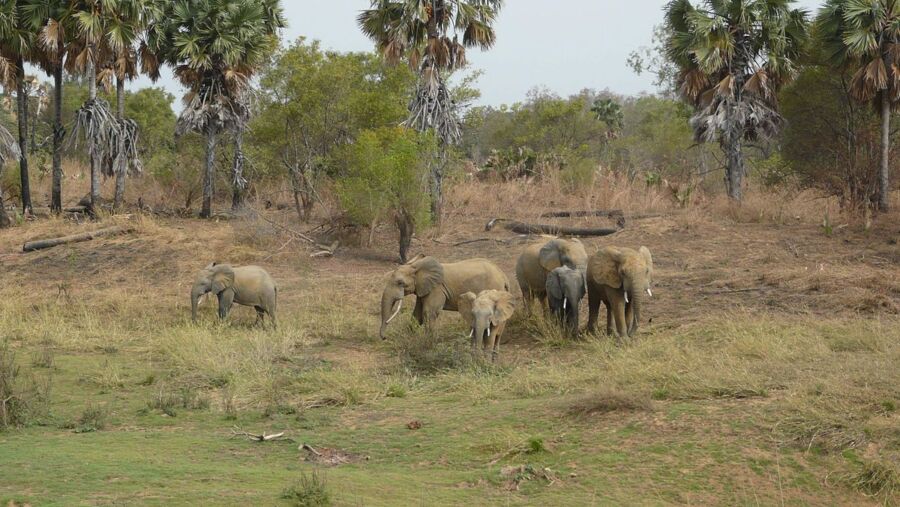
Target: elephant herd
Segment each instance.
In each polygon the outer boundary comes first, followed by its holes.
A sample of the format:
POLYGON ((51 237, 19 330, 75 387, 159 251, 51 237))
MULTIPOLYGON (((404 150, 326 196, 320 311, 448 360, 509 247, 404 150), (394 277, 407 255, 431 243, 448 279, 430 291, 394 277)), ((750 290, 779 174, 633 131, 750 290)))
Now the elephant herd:
MULTIPOLYGON (((607 333, 619 337, 630 337, 637 331, 645 296, 652 296, 653 261, 650 251, 644 246, 638 250, 610 246, 602 248, 590 258, 580 240, 557 238, 527 246, 516 262, 516 276, 528 313, 537 299, 542 310, 545 304, 570 336, 577 335, 579 327, 579 306, 587 294, 589 310, 588 332, 595 330, 601 302, 607 309, 607 333)), ((507 322, 514 313, 515 303, 506 274, 489 260, 479 258, 444 264, 432 257, 420 255, 390 273, 382 294, 380 337, 384 339, 386 326, 400 313, 404 296, 415 295, 414 317, 419 324, 427 326, 434 322, 442 310, 459 312, 468 325, 473 349, 491 353, 492 359, 497 359, 500 341, 507 322)), ((213 293, 218 299, 218 316, 225 319, 234 303, 256 308, 258 323, 264 323, 266 315, 275 326, 278 288, 270 275, 258 266, 235 267, 213 263, 200 272, 191 290, 192 316, 195 320, 200 298, 213 293)))

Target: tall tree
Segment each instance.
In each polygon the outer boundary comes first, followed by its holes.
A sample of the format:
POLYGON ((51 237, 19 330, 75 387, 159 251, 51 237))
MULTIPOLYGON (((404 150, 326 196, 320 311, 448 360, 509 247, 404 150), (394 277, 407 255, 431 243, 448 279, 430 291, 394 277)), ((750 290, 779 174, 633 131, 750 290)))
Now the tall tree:
POLYGON ((697 139, 706 142, 719 142, 726 155, 726 187, 729 197, 736 201, 741 201, 744 170, 743 142, 773 137, 784 123, 778 111, 777 92, 795 73, 807 34, 806 11, 790 8, 795 0, 702 0, 697 7, 691 0, 672 0, 666 5, 667 55, 679 68, 678 83, 682 96, 694 106, 696 112, 691 121, 697 139))
POLYGON ((371 0, 371 8, 362 12, 357 19, 364 34, 375 42, 388 62, 395 63, 405 59, 411 67, 419 71, 419 79, 416 94, 410 104, 410 114, 405 125, 420 131, 433 129, 439 141, 440 158, 432 164, 431 172, 432 214, 435 221, 440 224, 443 195, 442 189, 447 147, 457 143, 461 139, 459 111, 446 84, 446 73, 464 66, 466 62, 466 48, 476 47, 487 50, 495 44, 496 36, 493 26, 503 4, 502 0, 371 0))
MULTIPOLYGON (((192 131, 202 132, 206 137, 206 159, 204 175, 202 217, 210 218, 213 194, 215 152, 218 136, 223 130, 230 129, 235 133, 236 159, 244 160, 241 141, 249 112, 248 97, 251 79, 269 54, 277 47, 277 31, 285 25, 279 0, 176 0, 169 3, 161 17, 150 25, 146 52, 153 55, 161 62, 174 65, 176 77, 190 90, 184 99, 185 108, 179 117, 177 133, 192 131)), ((244 184, 241 164, 235 163, 232 176, 236 192, 242 192, 244 184)))
POLYGON ((144 32, 144 28, 162 13, 162 4, 157 0, 118 0, 115 8, 104 11, 105 31, 104 39, 108 49, 107 65, 101 72, 100 79, 104 82, 115 81, 116 95, 116 106, 115 113, 118 126, 115 142, 115 156, 106 157, 104 173, 109 176, 115 175, 116 180, 114 199, 114 208, 118 209, 123 204, 126 178, 130 166, 140 166, 137 157, 137 127, 135 121, 125 118, 125 82, 136 78, 138 74, 138 56, 137 45, 144 32))
POLYGON ((5 1, 0 7, 0 73, 3 83, 16 90, 19 156, 21 196, 23 212, 27 214, 31 212, 32 208, 27 151, 28 127, 28 94, 26 90, 25 62, 33 58, 37 32, 28 23, 22 12, 24 1, 5 1))
POLYGON ((832 63, 839 68, 856 68, 850 83, 850 94, 857 101, 872 104, 881 115, 881 154, 879 176, 878 209, 888 211, 890 191, 891 118, 892 109, 900 102, 900 0, 828 0, 817 17, 817 27, 824 47, 832 63))
POLYGON ((73 26, 74 21, 73 17, 74 11, 69 1, 51 0, 25 0, 22 10, 23 21, 34 30, 38 32, 38 44, 34 49, 39 51, 38 63, 54 79, 53 90, 54 113, 51 200, 51 210, 56 213, 62 212, 62 157, 65 132, 62 120, 64 67, 66 60, 68 45, 75 30, 73 26))

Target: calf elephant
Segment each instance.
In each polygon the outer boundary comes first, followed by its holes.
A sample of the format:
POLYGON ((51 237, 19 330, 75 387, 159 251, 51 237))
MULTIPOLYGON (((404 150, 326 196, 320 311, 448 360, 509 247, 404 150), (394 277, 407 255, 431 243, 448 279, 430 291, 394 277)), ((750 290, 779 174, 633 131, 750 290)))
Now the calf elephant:
POLYGON ((220 319, 225 319, 234 303, 241 305, 254 307, 257 313, 257 323, 264 323, 264 318, 266 314, 276 327, 277 287, 273 279, 263 268, 256 266, 233 267, 226 264, 212 263, 202 270, 198 276, 191 291, 192 319, 196 322, 199 299, 208 292, 218 296, 218 315, 220 319))
POLYGON ((579 326, 579 311, 580 303, 585 295, 585 274, 581 271, 564 265, 555 269, 548 274, 546 284, 546 292, 550 310, 559 320, 571 337, 577 335, 579 326))
POLYGON ((513 296, 508 291, 492 290, 487 290, 479 293, 469 292, 462 294, 459 299, 459 313, 469 325, 473 351, 483 350, 485 354, 490 350, 492 361, 496 361, 499 353, 500 342, 507 321, 514 312, 513 296))
POLYGON ((587 274, 587 284, 589 307, 589 332, 595 329, 601 302, 607 307, 607 334, 615 333, 622 338, 634 335, 637 330, 645 295, 652 296, 651 284, 653 272, 653 262, 650 250, 643 246, 637 251, 628 248, 608 247, 602 249, 589 259, 587 274))
POLYGON ((522 292, 526 307, 530 312, 530 304, 536 298, 543 304, 546 298, 546 286, 548 274, 554 269, 561 266, 565 266, 584 273, 587 267, 588 257, 584 247, 580 240, 576 239, 569 240, 557 238, 546 242, 529 245, 517 259, 516 276, 522 292))
POLYGON ((401 310, 403 297, 413 294, 417 297, 413 314, 419 324, 429 325, 436 320, 441 310, 458 311, 459 296, 470 291, 477 294, 485 290, 509 290, 509 280, 499 267, 487 260, 478 258, 452 263, 442 263, 432 257, 418 256, 406 264, 399 267, 389 275, 381 300, 381 318, 380 337, 385 340, 385 329, 401 310))

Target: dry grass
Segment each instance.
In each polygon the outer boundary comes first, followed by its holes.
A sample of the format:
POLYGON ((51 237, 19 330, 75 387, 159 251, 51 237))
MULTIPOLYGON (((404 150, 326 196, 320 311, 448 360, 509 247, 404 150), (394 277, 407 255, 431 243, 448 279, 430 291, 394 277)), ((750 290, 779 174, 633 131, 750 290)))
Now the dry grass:
POLYGON ((566 404, 566 413, 578 417, 584 417, 599 414, 606 414, 614 412, 647 411, 653 410, 650 399, 618 390, 608 389, 600 389, 578 397, 566 404))

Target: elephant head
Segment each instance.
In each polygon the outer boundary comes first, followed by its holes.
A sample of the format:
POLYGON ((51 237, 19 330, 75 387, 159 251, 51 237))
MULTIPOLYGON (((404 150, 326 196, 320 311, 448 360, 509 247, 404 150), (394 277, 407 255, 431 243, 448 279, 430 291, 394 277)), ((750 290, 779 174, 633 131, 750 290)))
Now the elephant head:
POLYGON ((472 292, 468 292, 461 295, 458 302, 459 312, 470 327, 470 336, 479 340, 484 340, 490 337, 495 328, 506 322, 514 312, 513 296, 508 291, 492 290, 481 291, 477 296, 472 292))
POLYGON ((651 286, 653 271, 653 263, 651 253, 646 247, 642 246, 638 251, 626 248, 607 247, 599 251, 596 255, 598 260, 596 274, 592 275, 596 281, 615 289, 622 289, 624 296, 625 303, 633 305, 634 315, 634 320, 632 332, 636 330, 640 317, 644 296, 652 296, 651 286))
POLYGON ((387 326, 401 310, 403 297, 410 294, 414 294, 421 299, 435 290, 440 290, 444 280, 444 268, 435 258, 420 255, 393 271, 388 277, 381 300, 381 318, 380 337, 385 340, 384 332, 387 326))
POLYGON ((550 309, 565 319, 566 326, 573 332, 578 331, 579 305, 586 292, 584 272, 566 266, 562 266, 550 272, 547 277, 546 288, 550 309))
POLYGON ((193 286, 191 294, 192 312, 192 319, 196 321, 197 315, 197 309, 200 297, 208 293, 218 295, 222 292, 234 286, 235 278, 235 273, 233 269, 230 265, 222 264, 218 264, 214 262, 209 265, 200 272, 193 286))
POLYGON ((586 270, 588 259, 586 251, 580 240, 576 239, 553 239, 545 244, 540 250, 539 255, 539 260, 540 264, 548 273, 557 267, 564 266, 581 271, 583 274, 586 270))

